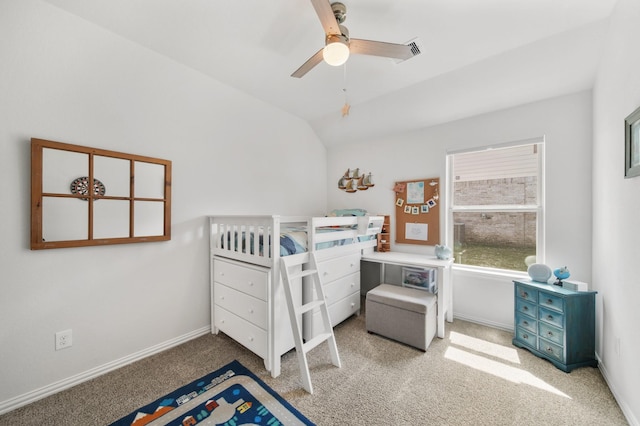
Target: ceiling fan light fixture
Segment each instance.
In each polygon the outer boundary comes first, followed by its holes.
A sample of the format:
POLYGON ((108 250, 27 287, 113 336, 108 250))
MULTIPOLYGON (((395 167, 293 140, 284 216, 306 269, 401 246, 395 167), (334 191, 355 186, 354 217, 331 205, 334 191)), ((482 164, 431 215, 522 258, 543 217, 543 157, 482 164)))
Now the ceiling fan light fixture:
POLYGON ((327 64, 334 66, 339 66, 344 64, 347 60, 349 56, 349 48, 347 40, 345 36, 332 35, 327 38, 327 42, 323 50, 323 58, 327 64))

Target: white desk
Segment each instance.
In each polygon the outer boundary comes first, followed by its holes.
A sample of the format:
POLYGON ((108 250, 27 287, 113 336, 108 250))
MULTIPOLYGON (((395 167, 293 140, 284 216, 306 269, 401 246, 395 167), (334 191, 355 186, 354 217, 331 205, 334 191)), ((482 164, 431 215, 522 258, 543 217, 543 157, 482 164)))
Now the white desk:
POLYGON ((452 294, 451 267, 453 263, 453 259, 445 260, 438 259, 434 256, 430 256, 397 252, 372 252, 364 254, 361 259, 364 261, 380 263, 381 267, 380 281, 384 283, 384 272, 385 264, 414 267, 429 267, 438 269, 437 280, 438 287, 437 300, 437 336, 444 339, 445 331, 445 317, 447 322, 453 322, 452 294))

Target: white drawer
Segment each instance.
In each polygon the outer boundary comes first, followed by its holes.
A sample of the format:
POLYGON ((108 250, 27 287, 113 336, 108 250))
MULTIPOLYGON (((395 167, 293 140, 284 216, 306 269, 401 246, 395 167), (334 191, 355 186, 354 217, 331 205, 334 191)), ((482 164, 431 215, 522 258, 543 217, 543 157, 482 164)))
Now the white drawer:
POLYGON ((267 356, 267 332, 234 314, 220 307, 215 307, 215 326, 220 330, 265 360, 267 356))
POLYGON ((323 289, 328 306, 354 293, 360 293, 360 273, 355 273, 325 284, 323 289))
MULTIPOLYGON (((328 306, 328 310, 331 326, 334 327, 360 310, 360 305, 361 297, 359 292, 350 295, 328 306)), ((303 324, 304 334, 304 338, 308 340, 322 332, 323 332, 323 327, 322 316, 318 307, 314 311, 305 314, 303 324)))
POLYGON ((214 273, 214 281, 218 282, 235 289, 263 300, 267 300, 268 280, 268 274, 266 269, 239 264, 228 261, 218 259, 214 259, 213 271, 214 273))
POLYGON ((339 301, 328 306, 328 310, 331 321, 332 326, 335 326, 349 317, 360 310, 360 306, 361 298, 359 291, 339 301))
POLYGON ((267 305, 265 301, 251 296, 228 287, 219 283, 214 283, 214 303, 219 306, 231 312, 263 329, 267 330, 267 305))
POLYGON ((347 275, 355 273, 360 271, 360 261, 361 255, 359 253, 324 261, 319 263, 318 268, 322 283, 326 283, 332 281, 347 275))

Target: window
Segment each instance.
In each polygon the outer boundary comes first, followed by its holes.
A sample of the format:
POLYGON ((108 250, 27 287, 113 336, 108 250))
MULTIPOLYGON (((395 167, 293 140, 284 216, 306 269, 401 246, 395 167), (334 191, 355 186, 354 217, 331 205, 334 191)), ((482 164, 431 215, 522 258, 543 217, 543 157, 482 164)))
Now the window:
POLYGON ((448 154, 449 188, 448 242, 453 247, 455 264, 507 270, 526 271, 529 264, 543 260, 542 232, 543 228, 543 138, 530 141, 487 148, 480 150, 448 154))

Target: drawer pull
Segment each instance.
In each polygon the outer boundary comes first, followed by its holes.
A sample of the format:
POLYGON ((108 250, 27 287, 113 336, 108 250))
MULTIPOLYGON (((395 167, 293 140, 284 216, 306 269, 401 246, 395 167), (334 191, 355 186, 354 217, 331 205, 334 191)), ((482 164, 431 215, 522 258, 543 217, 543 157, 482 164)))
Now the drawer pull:
POLYGON ((352 302, 350 305, 352 308, 355 306, 355 303, 352 302))
POLYGON ((249 311, 250 314, 253 314, 254 312, 253 308, 252 310, 251 308, 249 311))
POLYGON ((552 337, 554 335, 552 331, 548 331, 547 335, 550 337, 552 337))
POLYGON ((529 339, 528 333, 527 335, 526 333, 522 335, 523 339, 529 339))
POLYGON ((551 299, 547 299, 547 303, 548 305, 552 305, 553 304, 553 300, 551 299))
POLYGON ((526 306, 523 306, 523 311, 527 311, 530 309, 526 306))
POLYGON ((524 320, 523 323, 523 325, 528 326, 529 325, 528 321, 524 320))
POLYGON ((252 342, 254 341, 254 337, 249 337, 249 341, 252 342))
POLYGON ((548 315, 547 318, 549 321, 553 321, 554 317, 552 315, 548 315))
POLYGON ((253 286, 255 284, 251 281, 248 282, 249 286, 253 286))
POLYGON ((528 298, 529 296, 527 292, 525 291, 524 290, 521 294, 522 297, 524 298, 528 298))
POLYGON ((553 353, 553 349, 551 347, 547 347, 546 350, 547 352, 552 353, 553 353))

